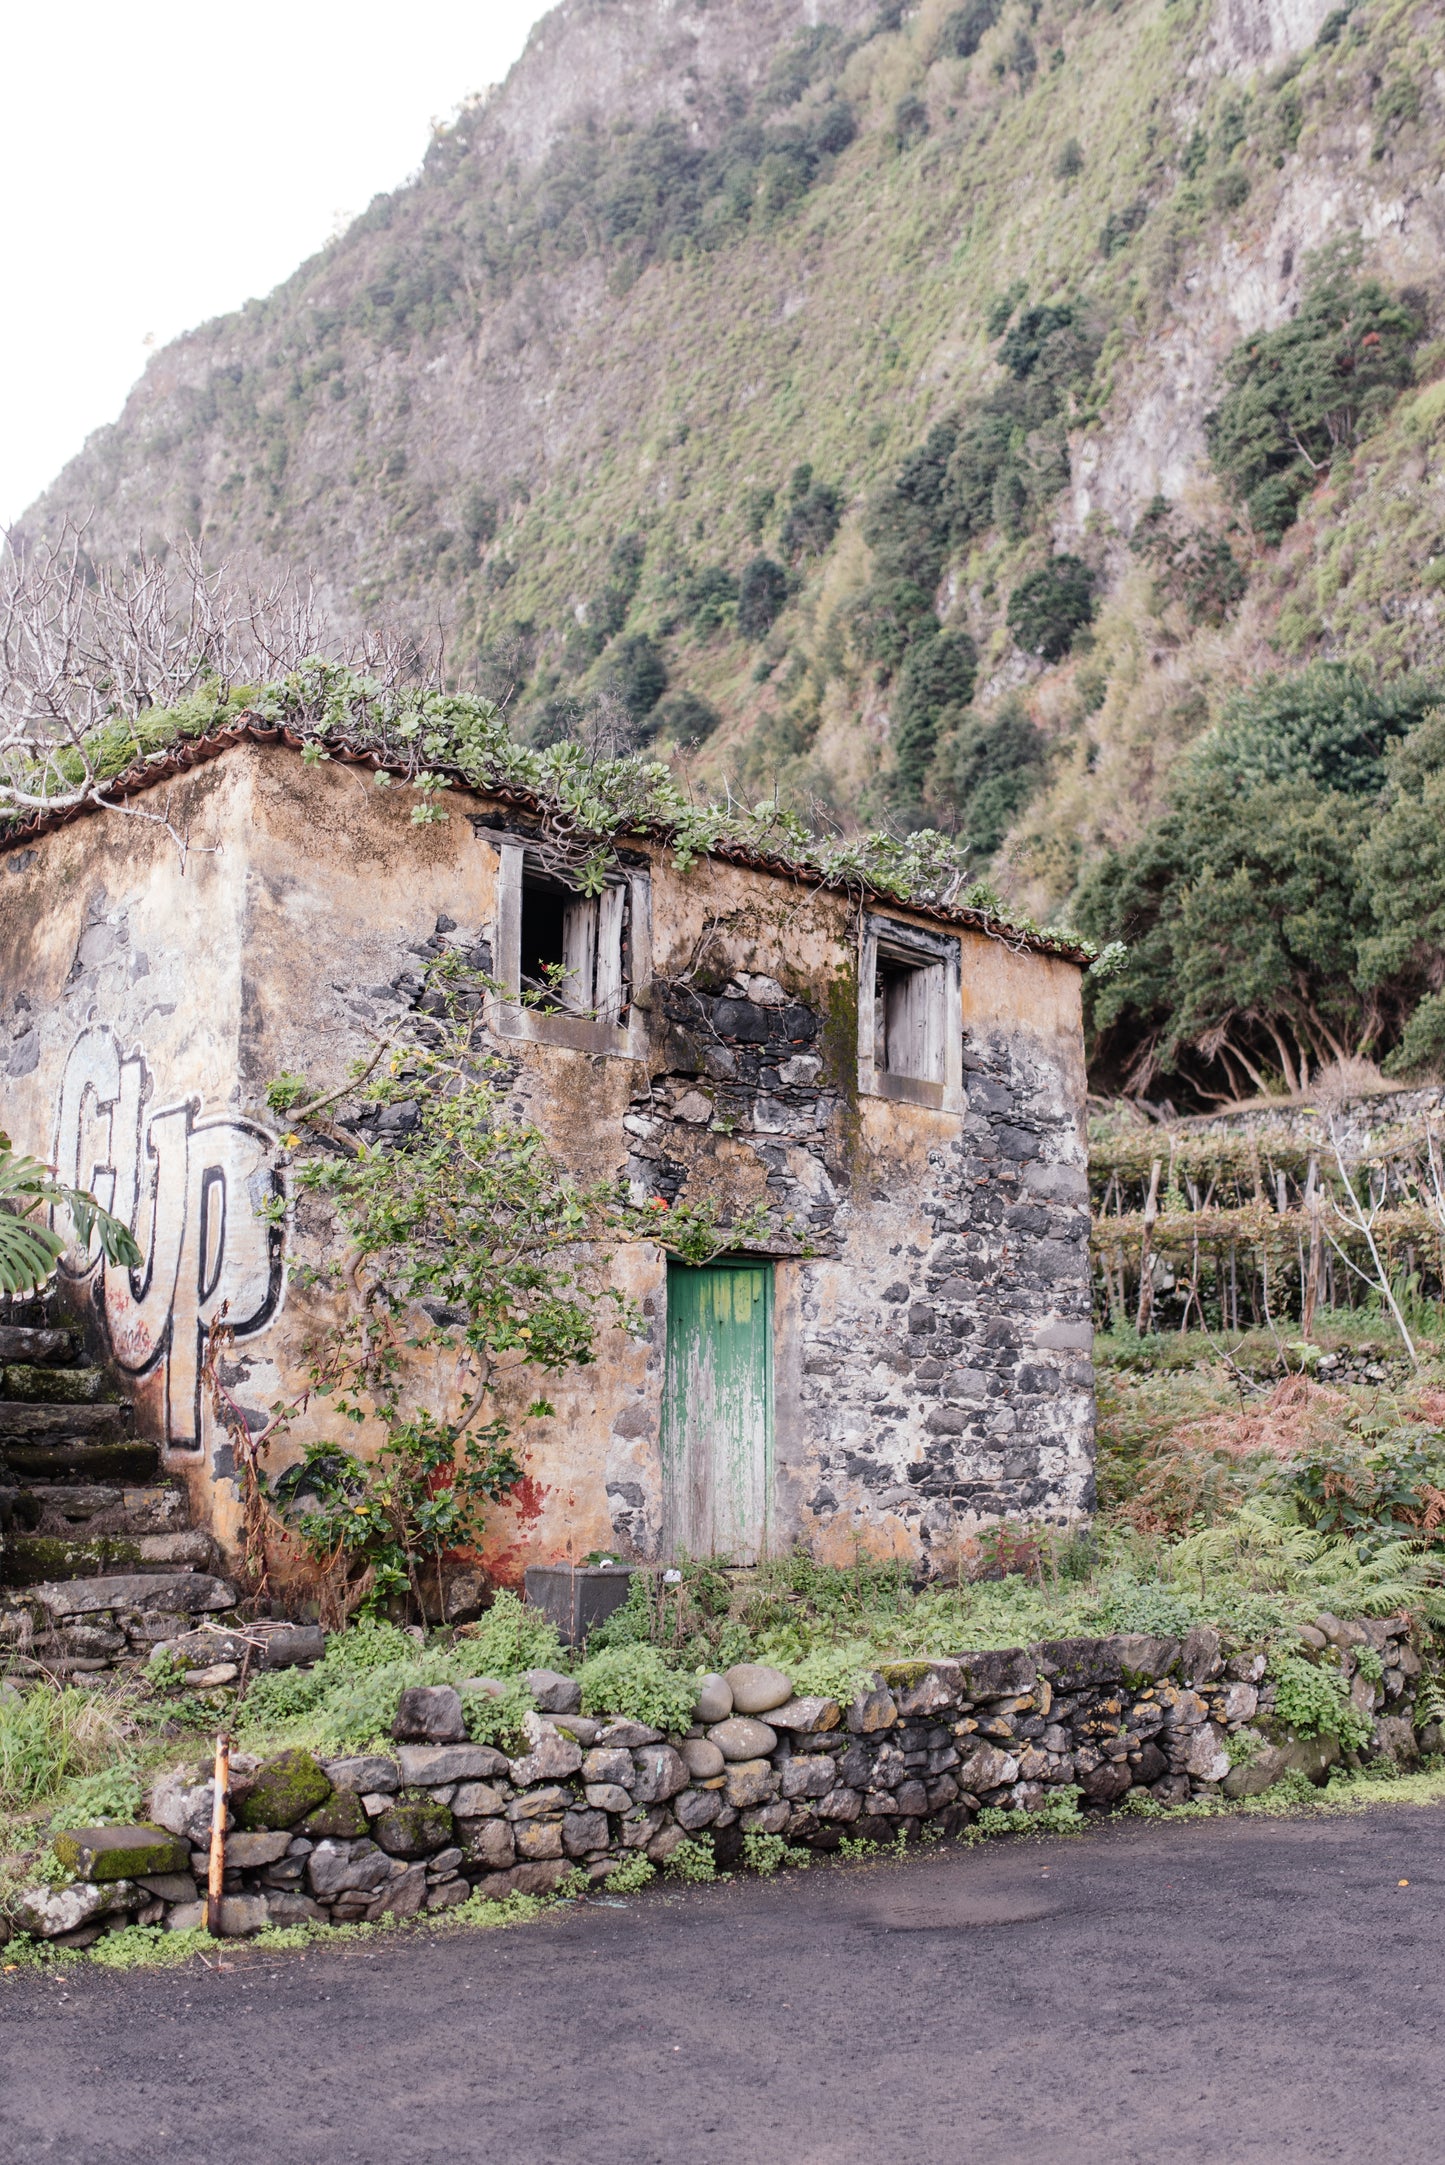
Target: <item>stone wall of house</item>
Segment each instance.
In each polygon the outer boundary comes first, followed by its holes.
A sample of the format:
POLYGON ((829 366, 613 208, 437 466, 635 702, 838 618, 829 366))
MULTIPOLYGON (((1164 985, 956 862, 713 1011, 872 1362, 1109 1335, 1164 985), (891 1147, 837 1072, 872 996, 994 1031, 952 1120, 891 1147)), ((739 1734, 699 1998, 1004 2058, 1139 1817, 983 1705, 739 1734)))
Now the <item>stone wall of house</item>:
MULTIPOLYGON (((936 1565, 981 1524, 1007 1513, 1066 1520, 1090 1508, 1092 1441, 1079 971, 1074 963, 960 926, 964 1087, 949 1110, 875 1093, 860 1084, 857 899, 757 867, 704 858, 685 871, 651 843, 628 854, 650 883, 648 958, 625 1030, 600 1044, 498 1032, 514 1103, 584 1178, 625 1178, 640 1199, 770 1207, 774 1278, 776 1479, 770 1540, 846 1561, 860 1549, 936 1565)), ((232 1452, 200 1384, 199 1347, 223 1305, 236 1336, 222 1380, 248 1418, 299 1392, 320 1307, 292 1266, 320 1260, 327 1232, 308 1208, 280 1239, 257 1214, 279 1179, 265 1086, 286 1070, 333 1089, 381 1032, 424 1004, 427 962, 451 950, 487 971, 498 954, 502 844, 522 816, 454 791, 446 821, 418 828, 402 798, 338 759, 309 768, 285 747, 243 744, 173 785, 167 829, 117 814, 94 817, 0 858, 0 1063, 15 1140, 112 1192, 159 1261, 144 1281, 73 1258, 71 1298, 136 1398, 138 1427, 166 1445, 166 1470, 189 1483, 195 1517, 234 1552, 240 1516, 232 1452)), ((536 1378, 523 1375, 498 1410, 515 1420, 526 1482, 497 1513, 484 1560, 497 1581, 518 1584, 524 1565, 602 1549, 653 1562, 664 1544, 660 1431, 666 1332, 666 1253, 642 1238, 618 1250, 615 1277, 637 1303, 642 1329, 605 1331, 592 1367, 547 1380, 556 1419, 527 1421, 536 1378)), ((326 1430, 315 1401, 293 1423, 283 1450, 297 1453, 326 1430)), ((400 1106, 364 1131, 405 1136, 400 1106)), ((889 909, 893 921, 939 932, 923 914, 889 909)))
MULTIPOLYGON (((744 1837, 758 1833, 827 1853, 845 1840, 882 1842, 961 1833, 989 1806, 1035 1813, 1067 1789, 1100 1814, 1142 1795, 1164 1809, 1199 1797, 1256 1795, 1293 1770, 1322 1781, 1339 1750, 1332 1738, 1296 1738, 1278 1724, 1264 1649, 1229 1646, 1213 1628, 1196 1627, 1183 1640, 1135 1635, 889 1664, 851 1703, 796 1695, 785 1673, 751 1664, 703 1681, 692 1729, 669 1737, 634 1720, 583 1717, 576 1681, 546 1670, 527 1676, 539 1710, 525 1716, 525 1749, 510 1754, 467 1738, 466 1701, 500 1686, 422 1687, 403 1694, 393 1749, 319 1759, 295 1749, 263 1762, 237 1757, 223 1929, 238 1935, 305 1920, 336 1923, 449 1909, 471 1899, 553 1891, 574 1870, 600 1882, 637 1853, 664 1867, 682 1842, 706 1837, 723 1867, 745 1860, 744 1837)), ((155 1785, 148 1827, 70 1831, 55 1838, 71 1884, 30 1889, 11 1905, 11 1927, 76 1944, 133 1919, 180 1928, 200 1924, 213 1800, 207 1764, 174 1768, 155 1785)), ((1418 1751, 1412 1716, 1420 1659, 1401 1620, 1346 1622, 1324 1616, 1300 1636, 1313 1657, 1334 1670, 1373 1725, 1369 1756, 1403 1764, 1418 1751)))

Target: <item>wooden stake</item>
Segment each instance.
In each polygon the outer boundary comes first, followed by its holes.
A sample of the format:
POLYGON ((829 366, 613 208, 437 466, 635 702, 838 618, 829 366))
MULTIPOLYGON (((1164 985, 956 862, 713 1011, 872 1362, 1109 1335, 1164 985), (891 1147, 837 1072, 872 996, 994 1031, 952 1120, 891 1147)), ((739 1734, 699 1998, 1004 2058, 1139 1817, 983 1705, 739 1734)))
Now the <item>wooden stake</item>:
POLYGON ((209 1856, 206 1926, 211 1936, 221 1936, 221 1910, 224 1887, 226 1825, 229 1791, 229 1743, 223 1732, 217 1736, 215 1752, 213 1810, 209 1856))
POLYGON ((1312 1336, 1315 1313, 1319 1295, 1323 1254, 1321 1214, 1321 1198, 1318 1180, 1318 1160, 1311 1155, 1307 1175, 1305 1204, 1309 1225, 1309 1252, 1302 1312, 1302 1336, 1308 1342, 1312 1336))
POLYGON ((1158 1215, 1157 1197, 1163 1162, 1157 1158, 1152 1161, 1150 1183, 1143 1215, 1139 1296, 1136 1320, 1136 1331, 1141 1336, 1150 1325, 1153 1299, 1151 1259, 1152 1231, 1158 1215))

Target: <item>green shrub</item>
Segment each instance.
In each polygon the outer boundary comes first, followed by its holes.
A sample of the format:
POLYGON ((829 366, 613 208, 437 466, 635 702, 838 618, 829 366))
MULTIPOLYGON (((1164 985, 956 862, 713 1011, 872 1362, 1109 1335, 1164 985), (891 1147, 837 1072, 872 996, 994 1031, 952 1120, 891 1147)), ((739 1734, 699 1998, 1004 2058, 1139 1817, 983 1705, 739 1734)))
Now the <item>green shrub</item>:
POLYGON ((665 1870, 670 1877, 689 1883, 704 1883, 713 1881, 717 1875, 715 1855, 711 1836, 686 1837, 673 1851, 666 1861, 665 1870))
POLYGON ((1078 557, 1065 553, 1054 556, 1049 563, 1023 580, 1011 593, 1007 609, 1007 624, 1021 650, 1052 662, 1060 660, 1067 652, 1077 632, 1092 621, 1095 609, 1093 572, 1078 557))
POLYGON ((958 833, 980 860, 994 855, 1008 829, 1042 784, 1045 772, 1045 740, 1018 695, 1008 695, 989 716, 967 712, 941 740, 928 785, 928 797, 956 808, 958 833))
POLYGON ((133 1770, 124 1764, 72 1781, 51 1821, 52 1827, 85 1827, 94 1825, 135 1823, 142 1807, 143 1785, 133 1770))
POLYGON ((625 1894, 639 1892, 655 1878, 655 1868, 641 1850, 630 1853, 606 1878, 606 1888, 614 1893, 625 1894))
POLYGON ((752 559, 744 569, 739 588, 737 616, 738 629, 744 638, 755 640, 764 636, 783 609, 788 594, 787 576, 781 566, 763 553, 752 559))
POLYGON ((1271 1655, 1270 1670, 1276 1684, 1275 1717, 1299 1737, 1333 1736, 1345 1751, 1360 1752, 1369 1743, 1373 1722, 1353 1705, 1343 1678, 1337 1668, 1314 1664, 1299 1653, 1288 1651, 1271 1655))
POLYGON ((659 702, 667 687, 667 667, 661 652, 649 635, 638 633, 619 639, 609 653, 605 671, 606 683, 620 700, 634 722, 644 722, 659 702))
POLYGON ((1148 206, 1141 200, 1137 199, 1126 206, 1109 214, 1100 235, 1099 252, 1106 260, 1122 250, 1148 219, 1148 206))
POLYGON ((968 634, 942 632, 912 644, 903 663, 894 702, 893 737, 895 756, 895 790, 909 802, 917 800, 932 758, 940 717, 948 708, 965 706, 972 696, 977 672, 977 649, 968 634))
POLYGON ((646 732, 649 738, 664 734, 681 746, 700 744, 711 736, 723 720, 717 708, 704 698, 689 690, 682 690, 663 699, 650 715, 646 732))
POLYGON ((470 1673, 502 1678, 519 1674, 530 1668, 557 1668, 565 1666, 564 1653, 555 1626, 542 1611, 527 1606, 514 1592, 503 1588, 495 1593, 492 1604, 477 1623, 466 1627, 457 1642, 473 1665, 470 1673))
POLYGON ((1425 329, 1424 317, 1411 303, 1392 295, 1376 280, 1355 280, 1340 254, 1319 263, 1296 316, 1277 330, 1240 341, 1225 363, 1226 394, 1205 425, 1211 458, 1225 486, 1246 505, 1254 530, 1267 542, 1276 542, 1296 517, 1298 505, 1337 456, 1368 436, 1413 379, 1413 355, 1425 329))
POLYGON ((680 617, 702 638, 718 630, 735 622, 739 597, 739 581, 725 566, 706 566, 684 579, 678 605, 680 617))
POLYGON ((513 1688, 498 1702, 479 1692, 464 1695, 468 1731, 478 1741, 497 1742, 514 1735, 529 1700, 515 1672, 523 1666, 551 1666, 560 1651, 553 1627, 510 1595, 499 1595, 500 1616, 493 1607, 477 1636, 420 1648, 407 1634, 383 1623, 362 1623, 330 1639, 324 1659, 310 1672, 263 1672, 250 1687, 242 1711, 240 1730, 245 1740, 270 1742, 280 1737, 325 1750, 357 1749, 388 1740, 403 1689, 420 1684, 462 1684, 470 1676, 487 1673, 513 1677, 513 1688))
POLYGON ((520 1678, 511 1678, 502 1694, 478 1691, 462 1692, 463 1717, 469 1739, 474 1743, 485 1744, 512 1751, 520 1745, 523 1737, 522 1717, 535 1706, 531 1695, 520 1678))
POLYGON ((685 1730, 690 1724, 698 1690, 697 1677, 672 1668, 656 1648, 641 1643, 611 1647, 589 1657, 579 1672, 584 1714, 611 1714, 628 1718, 667 1733, 685 1730))
POLYGON ((754 1832, 744 1834, 742 1845, 742 1860, 745 1868, 768 1877, 785 1865, 795 1868, 805 1868, 812 1863, 812 1853, 804 1848, 790 1846, 783 1835, 754 1832))
POLYGON ((954 10, 945 18, 940 30, 938 51, 941 57, 968 59, 976 53, 983 38, 998 19, 1001 0, 965 0, 965 4, 954 10))
POLYGON ((1225 538, 1201 529, 1177 525, 1166 498, 1156 495, 1140 518, 1130 539, 1131 551, 1149 562, 1155 573, 1156 593, 1182 604, 1190 623, 1221 625, 1245 593, 1248 579, 1225 538))

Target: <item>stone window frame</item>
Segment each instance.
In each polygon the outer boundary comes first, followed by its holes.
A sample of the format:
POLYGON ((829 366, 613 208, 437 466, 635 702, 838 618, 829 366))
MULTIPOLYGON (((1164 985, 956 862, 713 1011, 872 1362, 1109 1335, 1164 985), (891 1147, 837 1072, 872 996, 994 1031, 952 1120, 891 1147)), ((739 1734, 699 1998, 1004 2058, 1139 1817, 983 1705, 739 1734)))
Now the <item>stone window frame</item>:
POLYGON ((907 922, 870 913, 863 918, 858 996, 858 1084, 860 1093, 958 1114, 966 1110, 962 1052, 962 942, 960 936, 934 933, 907 922), (879 1019, 876 996, 879 965, 893 960, 912 971, 928 972, 933 979, 927 1023, 935 1074, 921 1077, 893 1072, 877 1064, 876 1049, 879 1019))
MULTIPOLYGON (((580 1014, 524 1006, 518 998, 498 1005, 499 1034, 524 1041, 563 1046, 583 1053, 636 1059, 643 1054, 637 996, 651 979, 651 880, 647 870, 620 868, 608 873, 597 907, 596 989, 601 995, 596 1013, 580 1014)), ((530 863, 555 880, 555 868, 544 861, 540 850, 524 836, 494 834, 487 837, 497 855, 495 970, 499 982, 515 995, 520 990, 523 887, 530 863)))

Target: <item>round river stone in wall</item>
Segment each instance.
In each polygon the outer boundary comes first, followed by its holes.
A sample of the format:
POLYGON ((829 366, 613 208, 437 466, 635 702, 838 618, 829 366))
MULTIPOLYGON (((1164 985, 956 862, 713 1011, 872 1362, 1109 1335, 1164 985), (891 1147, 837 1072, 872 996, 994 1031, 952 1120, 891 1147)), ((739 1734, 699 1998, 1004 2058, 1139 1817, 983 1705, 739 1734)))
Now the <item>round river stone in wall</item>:
POLYGON ((679 1748, 680 1755, 694 1779, 704 1780, 718 1776, 723 1772, 725 1762, 723 1753, 715 1743, 700 1738, 686 1740, 679 1748))
POLYGON ((726 1761, 741 1761, 765 1758, 777 1747, 777 1734, 770 1726, 759 1720, 734 1716, 712 1726, 709 1731, 707 1741, 716 1747, 726 1761))
POLYGON ((698 1699, 694 1711, 694 1720, 705 1725, 723 1720, 733 1712, 733 1696, 729 1685, 721 1675, 714 1673, 703 1676, 698 1699))
POLYGON ((776 1668, 758 1664, 739 1664, 726 1671, 726 1682, 732 1693, 732 1712, 741 1715, 760 1715, 785 1704, 793 1697, 791 1680, 776 1668))

